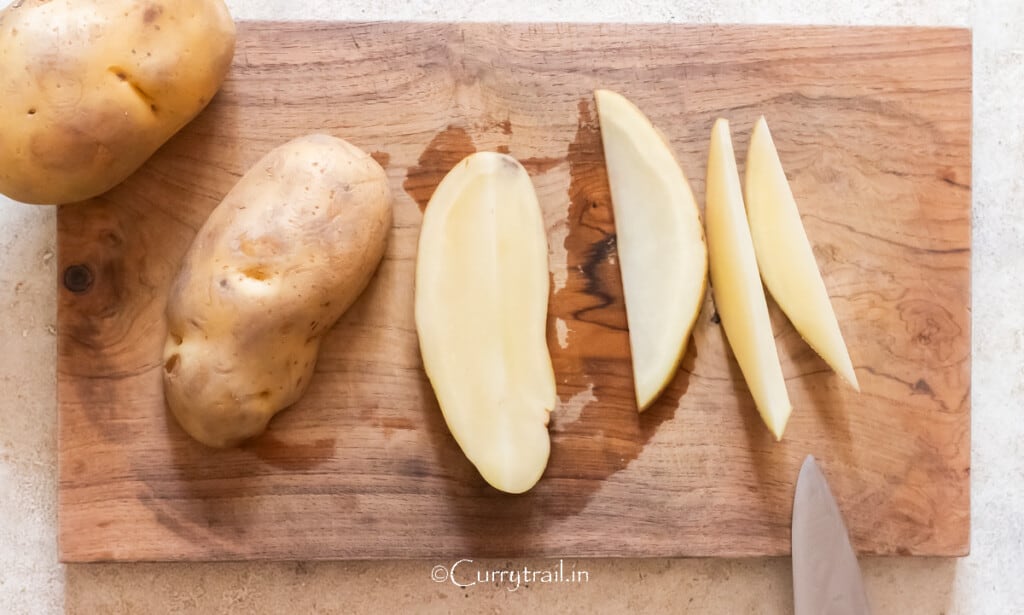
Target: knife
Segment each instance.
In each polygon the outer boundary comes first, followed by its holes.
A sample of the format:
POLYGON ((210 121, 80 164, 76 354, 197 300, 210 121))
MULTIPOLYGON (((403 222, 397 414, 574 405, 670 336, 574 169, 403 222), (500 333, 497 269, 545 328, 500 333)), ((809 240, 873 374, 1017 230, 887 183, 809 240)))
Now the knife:
POLYGON ((795 615, 871 615, 857 558, 850 543, 848 532, 838 507, 825 477, 812 455, 808 455, 801 468, 796 487, 792 523, 792 560, 795 615))

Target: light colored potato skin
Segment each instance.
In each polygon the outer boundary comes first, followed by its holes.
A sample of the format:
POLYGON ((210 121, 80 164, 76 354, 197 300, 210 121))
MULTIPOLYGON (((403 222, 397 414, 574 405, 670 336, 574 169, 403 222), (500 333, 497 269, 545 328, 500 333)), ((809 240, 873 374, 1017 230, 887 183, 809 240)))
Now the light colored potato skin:
POLYGON ((71 203, 99 195, 123 181, 206 106, 222 84, 233 58, 236 28, 222 0, 17 0, 0 13, 0 193, 22 202, 40 204, 71 203))
POLYGON ((209 216, 186 254, 167 301, 168 334, 164 354, 164 389, 168 406, 180 424, 194 439, 213 447, 231 446, 262 432, 273 415, 298 400, 310 382, 322 337, 364 290, 382 258, 392 218, 392 197, 384 170, 367 153, 343 140, 324 135, 309 135, 276 148, 252 167, 209 216))

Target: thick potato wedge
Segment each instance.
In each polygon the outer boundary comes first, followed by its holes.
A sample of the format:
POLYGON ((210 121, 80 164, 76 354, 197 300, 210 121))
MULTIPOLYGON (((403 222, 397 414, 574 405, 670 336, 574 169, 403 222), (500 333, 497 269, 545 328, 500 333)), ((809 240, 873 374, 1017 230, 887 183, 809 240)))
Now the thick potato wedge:
POLYGON ((641 412, 653 403, 674 377, 703 304, 707 284, 708 256, 699 210, 688 181, 666 140, 636 105, 618 93, 598 89, 595 93, 614 213, 618 252, 622 276, 637 405, 641 412))
POLYGON ((310 382, 322 337, 364 290, 383 256, 392 217, 392 198, 384 170, 367 154, 344 140, 324 135, 313 135, 296 139, 271 151, 251 168, 210 215, 187 252, 169 296, 167 309, 168 331, 164 354, 164 391, 170 409, 183 428, 198 441, 213 447, 231 446, 262 432, 273 415, 297 401, 310 382))
POLYGON ((233 58, 236 28, 222 0, 48 0, 22 0, 0 11, 0 193, 25 203, 56 204, 75 202, 101 194, 123 181, 206 106, 221 86, 233 58))

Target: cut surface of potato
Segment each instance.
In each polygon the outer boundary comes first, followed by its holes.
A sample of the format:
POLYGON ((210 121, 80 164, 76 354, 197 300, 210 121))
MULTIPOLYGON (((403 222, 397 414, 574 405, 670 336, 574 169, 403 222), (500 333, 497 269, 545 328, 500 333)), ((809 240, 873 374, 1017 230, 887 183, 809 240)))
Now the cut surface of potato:
POLYGON ((617 252, 622 276, 637 404, 640 411, 646 409, 661 393, 675 374, 702 305, 707 283, 708 256, 698 207, 687 179, 667 142, 637 106, 619 94, 608 90, 596 90, 595 94, 615 219, 617 252))
POLYGON ((548 248, 541 210, 531 181, 525 169, 512 156, 482 151, 464 159, 440 182, 425 211, 418 246, 415 295, 415 318, 424 365, 449 429, 466 456, 490 485, 508 493, 521 493, 531 488, 540 478, 547 464, 550 444, 547 424, 556 400, 554 373, 546 341, 547 308, 549 289, 548 248))
POLYGON ((800 217, 797 206, 766 122, 763 115, 755 125, 748 150, 744 188, 748 219, 760 273, 766 288, 803 338, 825 361, 855 389, 859 391, 858 381, 826 288, 800 217))
POLYGON ((728 123, 725 119, 718 119, 713 127, 708 159, 705 214, 707 227, 712 293, 722 326, 763 420, 776 439, 781 439, 791 411, 791 407, 780 364, 744 207, 743 198, 728 123))

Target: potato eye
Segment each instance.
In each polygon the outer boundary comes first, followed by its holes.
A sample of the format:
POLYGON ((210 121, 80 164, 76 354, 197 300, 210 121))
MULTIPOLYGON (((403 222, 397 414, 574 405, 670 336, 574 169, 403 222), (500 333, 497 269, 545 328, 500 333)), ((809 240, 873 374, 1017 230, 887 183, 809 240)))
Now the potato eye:
POLYGON ((164 368, 166 373, 171 374, 176 369, 179 359, 179 354, 176 353, 170 356, 165 363, 164 368))

